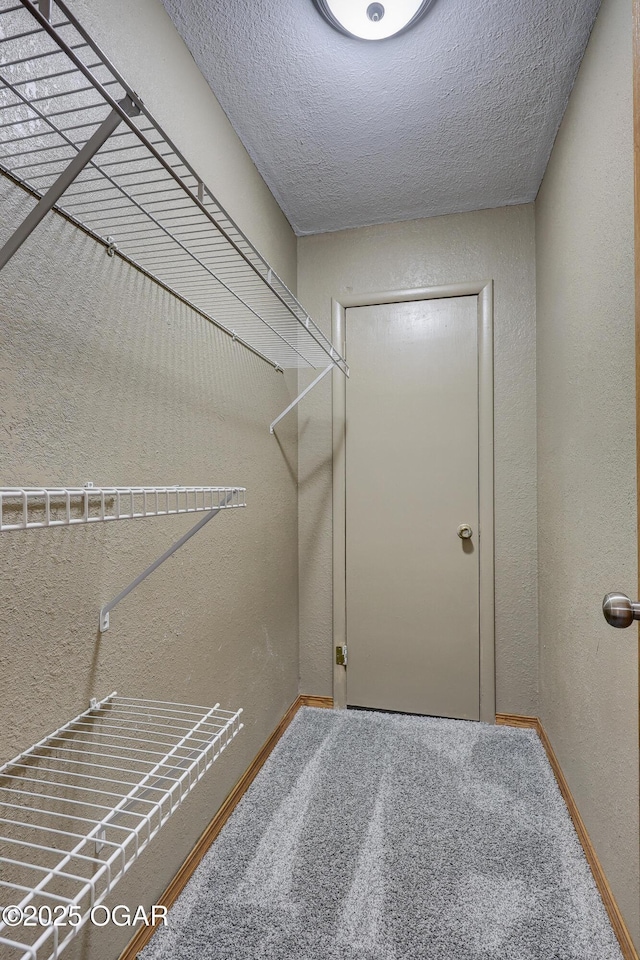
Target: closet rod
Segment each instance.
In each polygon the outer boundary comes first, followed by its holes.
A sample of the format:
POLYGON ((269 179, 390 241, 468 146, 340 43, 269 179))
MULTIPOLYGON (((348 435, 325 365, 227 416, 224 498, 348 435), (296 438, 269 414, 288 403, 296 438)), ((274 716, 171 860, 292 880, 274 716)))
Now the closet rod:
MULTIPOLYGON (((0 90, 4 85, 1 117, 0 168, 40 199, 49 192, 46 205, 66 180, 74 184, 56 200, 54 208, 106 245, 109 254, 117 253, 278 370, 303 367, 324 368, 328 361, 348 373, 344 359, 286 286, 222 207, 200 177, 63 2, 37 5, 31 0, 0 0, 0 48, 6 68, 0 75, 0 90), (100 150, 94 152, 74 179, 69 177, 69 150, 82 154, 88 138, 108 117, 109 110, 120 117, 117 130, 100 150), (96 204, 95 183, 100 183, 101 203, 96 204), (57 7, 64 20, 55 17, 57 7), (128 100, 136 110, 125 108, 128 100)), ((6 250, 7 256, 18 248, 32 224, 26 223, 6 250)))
MULTIPOLYGON (((104 246, 108 255, 117 256, 188 307, 227 336, 234 342, 238 343, 271 366, 276 372, 283 373, 283 368, 276 362, 272 360, 253 345, 207 313, 191 299, 179 293, 156 275, 131 258, 119 248, 110 236, 102 237, 89 228, 70 212, 68 204, 64 209, 60 206, 55 207, 56 213, 97 242, 104 246)), ((41 198, 41 193, 26 184, 8 170, 3 168, 0 162, 0 171, 17 186, 29 194, 37 201, 41 198)))

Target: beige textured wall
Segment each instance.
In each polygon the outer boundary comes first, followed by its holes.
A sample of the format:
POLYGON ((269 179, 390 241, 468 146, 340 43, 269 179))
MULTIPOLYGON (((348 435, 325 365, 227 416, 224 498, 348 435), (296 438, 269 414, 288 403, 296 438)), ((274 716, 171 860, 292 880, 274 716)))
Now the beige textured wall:
POLYGON ((617 631, 607 626, 599 609, 603 594, 618 589, 636 599, 638 584, 636 556, 636 455, 635 424, 631 0, 604 0, 536 202, 538 353, 539 608, 542 718, 618 901, 640 947, 638 872, 638 759, 637 630, 617 631))
MULTIPOLYGON (((532 204, 379 226, 298 239, 298 289, 302 302, 326 330, 330 330, 331 297, 341 293, 412 288, 494 278, 495 284, 496 631, 497 703, 499 712, 537 713, 537 659, 535 345, 534 213, 532 204)), ((319 695, 332 694, 331 470, 331 384, 323 382, 301 403, 299 416, 300 550, 300 638, 301 692, 319 695)))
MULTIPOLYGON (((102 697, 114 689, 125 695, 245 708, 246 727, 115 891, 110 903, 150 904, 172 878, 200 833, 298 692, 296 421, 283 422, 278 441, 269 435, 268 424, 290 401, 285 378, 155 285, 56 215, 50 215, 0 275, 0 472, 3 484, 83 484, 241 483, 248 487, 248 509, 219 516, 113 611, 111 630, 100 638, 97 632, 98 609, 190 526, 194 518, 172 517, 61 530, 7 533, 0 540, 0 758, 8 758, 85 709, 91 696, 102 697)), ((78 2, 73 5, 224 203, 287 281, 295 283, 295 238, 242 148, 158 1, 78 2)), ((102 960, 117 957, 132 931, 111 927, 84 931, 67 955, 102 960)), ((30 198, 4 180, 0 182, 0 244, 33 203, 30 198)))

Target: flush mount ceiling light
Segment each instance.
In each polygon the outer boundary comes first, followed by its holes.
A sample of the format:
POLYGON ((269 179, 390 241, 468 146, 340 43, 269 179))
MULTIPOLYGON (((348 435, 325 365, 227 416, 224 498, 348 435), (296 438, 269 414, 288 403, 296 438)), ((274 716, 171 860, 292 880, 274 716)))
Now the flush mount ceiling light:
POLYGON ((384 3, 367 0, 313 0, 315 5, 326 20, 336 29, 347 35, 366 40, 381 40, 395 35, 414 25, 426 12, 434 0, 384 0, 384 3))

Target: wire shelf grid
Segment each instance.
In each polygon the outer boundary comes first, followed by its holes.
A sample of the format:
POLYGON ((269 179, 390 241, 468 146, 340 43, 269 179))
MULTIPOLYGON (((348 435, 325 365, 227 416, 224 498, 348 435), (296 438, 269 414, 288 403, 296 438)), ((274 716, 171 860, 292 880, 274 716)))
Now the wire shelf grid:
POLYGON ((92 707, 0 768, 0 957, 10 960, 54 960, 109 893, 244 725, 239 721, 243 710, 231 711, 177 703, 121 697, 114 693, 100 702, 92 701, 92 707), (33 925, 11 927, 1 918, 8 905, 37 920, 33 925))
POLYGON ((51 3, 51 17, 32 0, 0 0, 0 168, 40 199, 111 116, 116 117, 113 131, 55 204, 58 210, 189 304, 230 335, 280 369, 326 367, 329 362, 348 374, 346 362, 282 281, 235 224, 205 184, 62 1, 51 3))
POLYGON ((69 526, 126 519, 138 519, 157 516, 198 513, 246 506, 246 488, 217 486, 105 487, 87 486, 78 488, 0 487, 0 532, 51 527, 69 526))

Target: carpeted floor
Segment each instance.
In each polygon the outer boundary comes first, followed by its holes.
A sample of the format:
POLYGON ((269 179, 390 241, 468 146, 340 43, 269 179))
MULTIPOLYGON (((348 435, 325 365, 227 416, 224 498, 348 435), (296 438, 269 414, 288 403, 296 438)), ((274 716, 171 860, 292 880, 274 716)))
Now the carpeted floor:
POLYGON ((302 708, 172 910, 167 928, 161 928, 140 956, 144 960, 468 960, 621 960, 621 954, 540 741, 532 731, 466 722, 375 713, 302 708))

